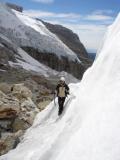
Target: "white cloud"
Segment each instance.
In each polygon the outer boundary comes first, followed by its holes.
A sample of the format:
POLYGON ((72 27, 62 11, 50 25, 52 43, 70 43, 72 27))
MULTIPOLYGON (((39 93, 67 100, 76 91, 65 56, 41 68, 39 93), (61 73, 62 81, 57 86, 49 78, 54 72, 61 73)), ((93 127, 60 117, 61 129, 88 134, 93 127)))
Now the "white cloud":
POLYGON ((114 12, 111 10, 97 10, 93 12, 88 15, 87 14, 84 18, 87 20, 96 21, 108 21, 113 20, 113 17, 110 15, 114 12))
POLYGON ((32 17, 39 18, 45 18, 43 17, 50 18, 67 18, 76 19, 77 17, 77 19, 81 17, 79 14, 71 13, 61 13, 47 12, 39 10, 25 10, 24 13, 32 17))
POLYGON ((96 10, 92 13, 95 14, 105 14, 110 15, 115 11, 111 10, 96 10))
POLYGON ((54 13, 50 12, 41 11, 39 10, 26 10, 23 12, 27 15, 31 17, 38 18, 44 18, 45 17, 49 18, 50 17, 54 17, 54 13))
POLYGON ((47 4, 52 3, 55 1, 53 0, 31 0, 35 2, 43 3, 47 4))
POLYGON ((65 18, 66 20, 70 20, 75 22, 77 18, 77 20, 82 20, 97 21, 109 21, 113 20, 113 17, 108 15, 103 14, 103 12, 111 13, 113 11, 107 10, 108 11, 102 10, 100 10, 93 12, 88 15, 82 15, 74 13, 60 13, 48 12, 40 10, 25 10, 24 13, 32 17, 39 18, 45 18, 43 17, 50 18, 65 18))
POLYGON ((94 15, 89 15, 84 18, 87 20, 100 21, 107 20, 111 20, 112 18, 113 17, 104 15, 96 14, 92 14, 94 15))
POLYGON ((76 18, 74 19, 79 18, 81 17, 79 14, 71 13, 62 13, 60 14, 56 14, 56 18, 69 18, 73 19, 76 18))

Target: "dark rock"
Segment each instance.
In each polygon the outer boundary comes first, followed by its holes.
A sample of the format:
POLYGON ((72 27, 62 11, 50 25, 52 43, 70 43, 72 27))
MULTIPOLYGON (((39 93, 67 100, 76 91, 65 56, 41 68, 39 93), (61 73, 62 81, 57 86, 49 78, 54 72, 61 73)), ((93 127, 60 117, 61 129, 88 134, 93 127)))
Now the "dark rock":
POLYGON ((10 108, 7 108, 2 111, 0 111, 0 119, 8 119, 15 118, 17 116, 17 112, 14 110, 10 108))
POLYGON ((6 3, 6 5, 10 8, 15 10, 21 12, 23 11, 23 7, 19 6, 15 4, 10 3, 6 3))
POLYGON ((0 140, 0 155, 6 154, 6 153, 12 149, 16 148, 16 147, 20 141, 20 137, 24 135, 22 134, 25 132, 21 131, 19 131, 15 133, 8 133, 4 138, 0 140))
POLYGON ((8 41, 1 37, 0 38, 0 44, 3 44, 1 45, 0 46, 0 69, 4 69, 7 70, 9 66, 9 61, 11 61, 16 62, 15 55, 17 51, 14 46, 15 45, 13 45, 8 41))
POLYGON ((75 61, 69 61, 67 57, 61 56, 61 58, 59 58, 56 54, 52 53, 43 53, 38 51, 37 49, 29 47, 21 47, 34 58, 38 60, 39 62, 43 63, 53 69, 59 71, 65 71, 71 74, 76 77, 76 78, 81 79, 86 68, 80 63, 79 63, 75 61))
POLYGON ((24 130, 30 127, 31 125, 27 123, 23 120, 18 117, 19 118, 16 118, 12 125, 13 131, 14 132, 16 132, 20 130, 24 130))

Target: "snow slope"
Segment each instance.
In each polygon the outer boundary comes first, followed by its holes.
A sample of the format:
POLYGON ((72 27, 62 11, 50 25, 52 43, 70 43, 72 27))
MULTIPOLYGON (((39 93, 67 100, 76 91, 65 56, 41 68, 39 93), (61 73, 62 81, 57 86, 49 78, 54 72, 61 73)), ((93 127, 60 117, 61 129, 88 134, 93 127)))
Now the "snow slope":
POLYGON ((6 155, 1 157, 0 160, 62 160, 120 160, 120 43, 120 16, 119 14, 116 20, 113 25, 109 27, 106 36, 105 41, 101 50, 96 60, 93 65, 85 74, 83 78, 82 82, 75 85, 71 83, 71 93, 74 94, 66 103, 64 112, 60 119, 57 119, 57 106, 55 106, 53 101, 44 111, 37 115, 36 119, 33 126, 27 131, 22 141, 15 150, 11 151, 6 155))
POLYGON ((17 63, 16 63, 9 61, 9 64, 14 67, 16 66, 20 66, 26 70, 31 71, 38 72, 40 74, 46 76, 44 77, 49 77, 50 73, 54 75, 55 74, 56 76, 57 72, 44 65, 40 63, 36 60, 30 56, 23 50, 20 48, 18 48, 18 55, 16 55, 16 57, 17 63))
MULTIPOLYGON (((9 61, 10 66, 15 67, 21 67, 26 70, 31 71, 37 72, 40 75, 45 75, 43 76, 47 77, 51 75, 55 75, 59 73, 58 72, 53 70, 52 69, 48 67, 43 64, 42 64, 33 58, 29 55, 23 50, 14 44, 13 45, 12 41, 0 33, 0 39, 2 43, 8 45, 9 47, 10 48, 15 51, 14 56, 16 60, 16 62, 9 61)), ((9 52, 8 54, 10 54, 9 52)))
POLYGON ((48 30, 43 23, 26 15, 23 13, 18 12, 14 10, 12 10, 4 4, 2 3, 0 3, 0 32, 4 34, 4 35, 12 40, 12 42, 13 42, 20 46, 24 46, 36 48, 41 52, 45 53, 45 52, 49 53, 53 53, 57 55, 60 58, 62 56, 68 57, 69 60, 76 61, 79 63, 80 61, 75 53, 71 50, 55 35, 48 30))
MULTIPOLYGON (((18 68, 19 71, 19 68, 23 68, 23 69, 35 74, 44 76, 50 79, 50 77, 54 77, 52 76, 58 77, 63 76, 67 77, 67 82, 78 82, 78 79, 77 79, 70 74, 66 72, 58 72, 45 65, 41 63, 36 60, 23 50, 14 43, 11 43, 13 42, 2 34, 0 32, 0 39, 1 43, 0 44, 0 48, 2 48, 7 47, 9 51, 12 51, 13 53, 14 60, 12 59, 8 59, 7 57, 7 63, 6 65, 10 64, 9 65, 14 68, 18 68), (5 46, 3 45, 4 43, 5 45, 5 46)), ((6 55, 7 53, 9 58, 11 54, 11 53, 12 52, 6 52, 6 55)), ((5 57, 4 58, 5 60, 5 57)))

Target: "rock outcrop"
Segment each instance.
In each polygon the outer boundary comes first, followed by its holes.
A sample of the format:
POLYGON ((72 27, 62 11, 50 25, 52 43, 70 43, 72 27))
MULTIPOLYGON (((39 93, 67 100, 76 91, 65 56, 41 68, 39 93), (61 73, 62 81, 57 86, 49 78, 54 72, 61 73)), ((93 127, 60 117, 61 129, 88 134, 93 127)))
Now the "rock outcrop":
POLYGON ((35 117, 35 116, 39 111, 37 107, 32 100, 32 93, 28 88, 23 85, 25 84, 16 84, 10 89, 12 90, 12 94, 19 100, 20 106, 20 112, 18 116, 17 121, 15 123, 17 126, 17 122, 19 126, 19 120, 21 123, 21 120, 26 122, 28 125, 32 125, 33 121, 35 117))
MULTIPOLYGON (((17 144, 18 144, 20 140, 20 136, 24 133, 25 130, 31 126, 37 113, 39 112, 39 110, 37 106, 32 100, 32 92, 26 87, 25 87, 23 83, 19 84, 15 84, 11 85, 11 91, 6 94, 1 91, 0 92, 0 138, 1 136, 0 143, 0 155, 1 155, 7 152, 11 149, 15 148, 17 144)), ((5 84, 4 85, 5 87, 5 84)))
POLYGON ((21 138, 22 137, 24 132, 21 130, 17 131, 19 132, 13 133, 9 133, 6 135, 1 139, 0 140, 0 155, 2 155, 6 153, 12 149, 16 148, 17 144, 20 142, 21 138))
POLYGON ((11 90, 13 94, 14 95, 20 100, 24 98, 28 99, 26 98, 32 98, 32 93, 28 88, 24 86, 24 83, 20 83, 22 84, 14 84, 11 89, 11 90))
MULTIPOLYGON (((50 93, 52 92, 49 88, 54 89, 54 84, 53 86, 51 85, 49 80, 44 79, 44 77, 37 76, 33 76, 33 75, 24 81, 25 75, 28 76, 25 72, 23 75, 23 73, 19 71, 18 74, 16 71, 11 74, 11 71, 10 73, 5 80, 11 82, 11 83, 4 82, 0 83, 0 155, 7 153, 11 149, 15 148, 20 141, 22 137, 21 137, 24 133, 26 129, 28 129, 33 123, 35 117, 38 112, 43 110, 50 102, 52 99, 53 101, 53 95, 50 93), (13 78, 15 82, 20 81, 19 75, 23 78, 21 83, 12 84, 13 78), (18 81, 16 78, 17 75, 18 79, 18 81), (11 76, 15 75, 14 76, 14 77, 11 76)), ((52 81, 52 83, 57 83, 53 81, 52 81)))
POLYGON ((3 119, 12 119, 16 118, 16 117, 19 113, 20 109, 19 102, 15 97, 11 97, 6 95, 1 91, 0 92, 0 120, 3 119))

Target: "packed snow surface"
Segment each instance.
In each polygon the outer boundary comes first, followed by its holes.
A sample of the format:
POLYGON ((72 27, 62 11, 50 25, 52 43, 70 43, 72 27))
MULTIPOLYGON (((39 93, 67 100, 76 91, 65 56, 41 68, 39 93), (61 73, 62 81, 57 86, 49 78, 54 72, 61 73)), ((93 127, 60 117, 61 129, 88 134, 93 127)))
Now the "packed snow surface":
MULTIPOLYGON (((66 99, 65 108, 63 115, 59 119, 57 115, 58 105, 53 102, 42 112, 38 114, 32 127, 28 129, 22 141, 15 150, 9 152, 7 155, 1 156, 0 160, 62 160, 120 160, 120 43, 120 15, 119 15, 113 25, 109 27, 106 36, 104 44, 96 60, 93 65, 85 74, 81 83, 75 84, 70 84, 71 95, 66 99)), ((56 101, 57 104, 57 98, 56 101)))

